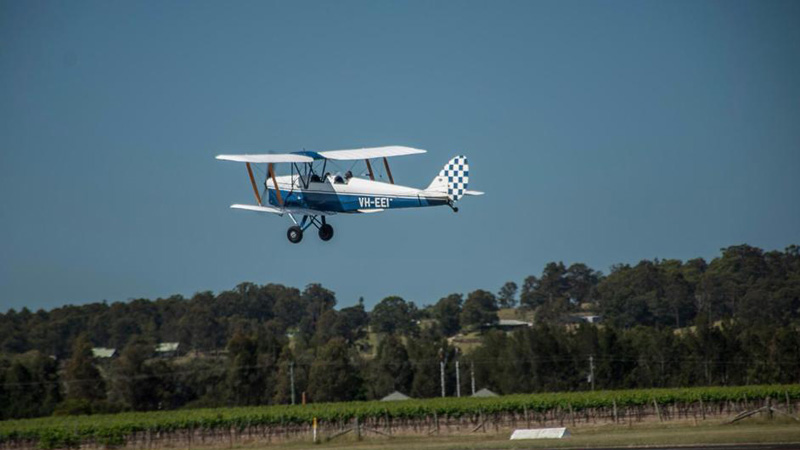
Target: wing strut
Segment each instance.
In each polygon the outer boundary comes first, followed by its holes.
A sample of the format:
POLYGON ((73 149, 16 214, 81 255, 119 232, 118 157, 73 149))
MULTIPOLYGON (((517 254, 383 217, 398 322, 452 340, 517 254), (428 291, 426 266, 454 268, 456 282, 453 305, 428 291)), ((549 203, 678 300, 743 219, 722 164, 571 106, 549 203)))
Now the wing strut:
POLYGON ((374 175, 373 170, 369 161, 369 159, 365 159, 366 164, 369 172, 370 180, 374 181, 374 175))
POLYGON ((274 185, 279 206, 283 206, 283 203, 281 194, 275 175, 274 170, 273 163, 269 163, 268 165, 268 169, 269 175, 272 179, 274 185))
POLYGON ((394 182, 392 174, 389 167, 388 161, 386 157, 383 157, 383 162, 388 176, 391 183, 392 184, 394 184, 394 182))
POLYGON ((246 166, 252 186, 257 202, 259 206, 262 206, 262 203, 257 187, 253 174, 249 161, 248 163, 247 161, 246 166))

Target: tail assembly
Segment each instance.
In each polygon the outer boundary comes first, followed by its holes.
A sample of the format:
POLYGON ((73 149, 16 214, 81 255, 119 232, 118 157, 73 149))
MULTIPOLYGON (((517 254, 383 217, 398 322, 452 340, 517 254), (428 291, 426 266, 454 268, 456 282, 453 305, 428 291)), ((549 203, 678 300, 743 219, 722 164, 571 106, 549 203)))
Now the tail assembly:
POLYGON ((446 193, 450 202, 455 202, 461 199, 465 195, 471 194, 467 190, 469 175, 469 167, 467 157, 460 155, 451 159, 443 168, 426 189, 430 192, 446 193))

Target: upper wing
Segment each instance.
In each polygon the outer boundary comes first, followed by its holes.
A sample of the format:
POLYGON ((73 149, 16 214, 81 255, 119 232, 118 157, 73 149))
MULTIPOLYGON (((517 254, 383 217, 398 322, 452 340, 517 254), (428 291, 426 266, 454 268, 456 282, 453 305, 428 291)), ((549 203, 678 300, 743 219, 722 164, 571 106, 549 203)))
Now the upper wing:
POLYGON ((254 163, 300 163, 313 162, 313 158, 306 156, 294 154, 243 154, 239 155, 217 155, 215 159, 230 161, 254 163))
POLYGON ((417 149, 409 147, 399 146, 387 146, 380 147, 344 150, 321 151, 317 153, 325 158, 333 160, 355 160, 399 156, 426 153, 426 150, 417 149))

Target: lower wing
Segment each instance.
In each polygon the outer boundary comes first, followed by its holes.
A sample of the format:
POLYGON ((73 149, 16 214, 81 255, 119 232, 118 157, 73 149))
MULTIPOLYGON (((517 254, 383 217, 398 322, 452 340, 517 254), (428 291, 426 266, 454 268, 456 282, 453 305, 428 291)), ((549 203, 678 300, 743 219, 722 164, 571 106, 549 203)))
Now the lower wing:
POLYGON ((281 216, 285 214, 302 215, 320 215, 324 216, 337 214, 334 212, 324 211, 290 207, 281 208, 270 206, 244 205, 243 204, 234 204, 229 207, 236 209, 240 209, 258 212, 275 214, 281 216))

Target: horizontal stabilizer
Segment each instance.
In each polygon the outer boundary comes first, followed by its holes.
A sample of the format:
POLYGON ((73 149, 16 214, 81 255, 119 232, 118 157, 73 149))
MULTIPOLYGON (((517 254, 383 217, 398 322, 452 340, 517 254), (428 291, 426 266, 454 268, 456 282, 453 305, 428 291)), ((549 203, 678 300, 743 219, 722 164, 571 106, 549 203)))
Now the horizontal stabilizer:
POLYGON ((476 196, 480 196, 485 194, 485 193, 481 191, 469 190, 465 190, 464 193, 464 195, 476 196))
POLYGON ((385 210, 382 208, 378 208, 380 209, 358 209, 357 211, 360 213, 373 213, 382 212, 385 210))

